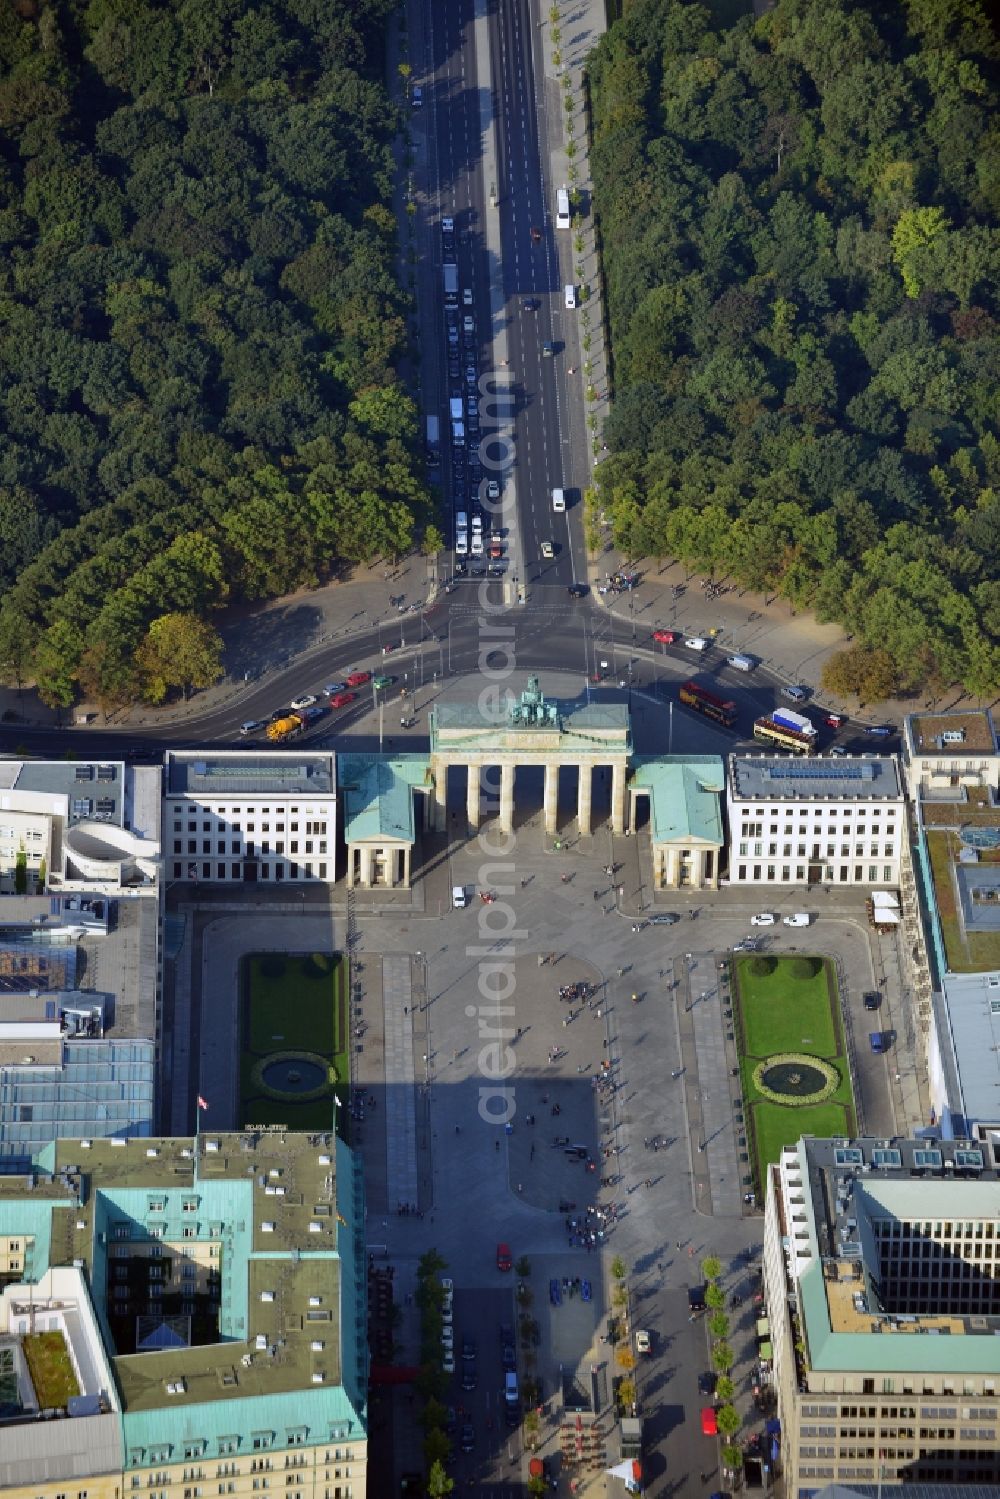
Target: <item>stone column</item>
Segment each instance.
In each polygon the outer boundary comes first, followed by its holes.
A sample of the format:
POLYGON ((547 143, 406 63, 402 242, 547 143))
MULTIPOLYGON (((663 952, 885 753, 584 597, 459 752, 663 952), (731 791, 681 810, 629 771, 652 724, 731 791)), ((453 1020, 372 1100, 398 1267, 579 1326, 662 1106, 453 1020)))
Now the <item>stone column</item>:
POLYGON ((558 799, 559 765, 547 763, 544 768, 544 796, 543 800, 544 816, 544 830, 547 835, 556 834, 558 822, 558 799))
POLYGON ((481 790, 480 776, 481 772, 479 764, 469 764, 467 771, 467 805, 466 812, 468 825, 474 829, 478 829, 480 822, 481 790))
POLYGON ((625 810, 625 789, 626 767, 624 760, 616 760, 612 767, 611 816, 612 833, 622 834, 625 830, 626 825, 625 810))
POLYGON ((409 889, 411 881, 411 849, 407 846, 403 851, 403 887, 409 889))
POLYGON ((501 770, 500 810, 499 816, 501 832, 510 833, 513 829, 513 814, 515 771, 515 765, 511 763, 502 763, 501 770))
POLYGON ((360 882, 363 887, 368 888, 371 886, 371 874, 372 852, 369 847, 362 846, 360 850, 360 860, 361 864, 360 875, 360 882))
POLYGON ((447 824, 447 773, 448 767, 446 762, 439 760, 434 770, 434 784, 432 826, 437 831, 445 831, 447 824))
POLYGON ((347 850, 347 885, 348 889, 354 888, 355 882, 355 874, 356 852, 354 846, 349 844, 347 850))
POLYGON ((592 780, 593 768, 588 764, 581 764, 579 768, 578 797, 578 832, 582 835, 591 835, 591 812, 592 780))

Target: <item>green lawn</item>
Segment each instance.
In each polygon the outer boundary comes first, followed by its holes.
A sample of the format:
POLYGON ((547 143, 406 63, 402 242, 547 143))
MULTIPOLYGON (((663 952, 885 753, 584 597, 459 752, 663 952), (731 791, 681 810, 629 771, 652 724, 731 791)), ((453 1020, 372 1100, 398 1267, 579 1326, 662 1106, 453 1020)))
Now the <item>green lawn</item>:
POLYGON ((818 971, 810 976, 797 977, 793 969, 799 958, 777 958, 773 973, 759 975, 752 972, 753 958, 741 958, 734 963, 733 1000, 748 1137, 758 1193, 762 1193, 767 1165, 777 1160, 783 1146, 796 1142, 804 1133, 822 1137, 854 1134, 855 1117, 849 1065, 844 1051, 835 978, 826 960, 816 960, 818 971), (821 1103, 796 1106, 776 1103, 759 1095, 752 1078, 757 1064, 781 1051, 813 1054, 833 1064, 841 1078, 835 1093, 821 1103))
POLYGON ((243 962, 241 978, 243 1046, 240 1061, 242 1122, 283 1123, 296 1130, 329 1129, 331 1124, 334 1092, 339 1083, 343 1104, 349 1075, 349 1043, 345 993, 346 967, 341 955, 319 954, 300 956, 271 954, 248 956, 243 962), (272 1054, 300 1050, 323 1058, 334 1071, 323 1095, 299 1101, 288 1097, 275 1098, 260 1090, 254 1079, 254 1066, 272 1054))
POLYGON ((70 1398, 78 1396, 80 1392, 63 1335, 60 1331, 45 1331, 23 1337, 23 1349, 40 1408, 63 1408, 70 1398))

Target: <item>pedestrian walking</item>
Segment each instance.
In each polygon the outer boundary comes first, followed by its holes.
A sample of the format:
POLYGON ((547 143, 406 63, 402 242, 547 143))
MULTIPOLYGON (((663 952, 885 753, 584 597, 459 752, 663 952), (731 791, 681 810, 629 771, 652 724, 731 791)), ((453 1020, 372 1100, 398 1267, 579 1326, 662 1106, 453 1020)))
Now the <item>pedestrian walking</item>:
POLYGON ((644 1182, 644 1187, 647 1189, 651 1188, 653 1184, 652 1179, 647 1178, 644 1182))

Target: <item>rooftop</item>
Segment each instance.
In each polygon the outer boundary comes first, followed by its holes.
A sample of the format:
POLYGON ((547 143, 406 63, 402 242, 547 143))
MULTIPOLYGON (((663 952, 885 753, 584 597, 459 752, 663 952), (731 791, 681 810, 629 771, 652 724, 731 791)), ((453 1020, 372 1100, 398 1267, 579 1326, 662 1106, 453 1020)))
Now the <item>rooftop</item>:
POLYGON ((1000 972, 961 974, 949 973, 942 978, 945 1014, 938 1012, 938 1045, 956 1086, 948 1088, 948 1099, 952 1103, 958 1130, 970 1130, 980 1123, 993 1124, 1000 1116, 1000 1015, 992 1007, 1000 1001, 1000 972))
POLYGON ((938 755, 951 759, 967 755, 993 754, 997 752, 996 734, 989 709, 964 712, 912 715, 906 720, 905 729, 906 741, 912 755, 926 757, 938 755))
POLYGON ((10 779, 10 784, 17 792, 33 792, 45 796, 65 796, 67 800, 67 821, 69 825, 92 818, 122 826, 126 767, 122 761, 40 761, 6 762, 17 766, 10 779))
POLYGON ((537 677, 530 677, 520 697, 498 691, 491 701, 484 701, 485 693, 475 702, 447 701, 439 703, 429 714, 431 749, 456 748, 483 749, 486 745, 497 750, 514 749, 519 753, 544 752, 591 754, 613 747, 618 753, 631 750, 630 714, 626 704, 598 701, 546 699, 539 688, 537 677))
POLYGON ((740 801, 893 801, 902 799, 903 794, 897 759, 891 756, 882 757, 870 756, 829 759, 812 758, 796 759, 786 756, 755 755, 743 757, 732 755, 729 762, 731 794, 740 801))
POLYGON ((413 798, 414 787, 426 785, 429 773, 429 761, 426 755, 415 754, 393 757, 374 754, 340 754, 337 760, 338 783, 343 802, 344 840, 350 844, 366 840, 383 840, 412 844, 416 841, 413 798))
MULTIPOLYGON (((0 1232, 35 1233, 52 1265, 82 1264, 106 1338, 116 1309, 110 1298, 107 1242, 139 1248, 157 1237, 167 1258, 208 1253, 206 1246, 217 1245, 222 1273, 216 1340, 151 1352, 112 1355, 125 1412, 136 1413, 340 1385, 343 1372, 341 1344, 343 1252, 351 1263, 352 1239, 340 1244, 343 1217, 338 1210, 337 1160, 348 1175, 340 1191, 353 1202, 353 1161, 347 1149, 327 1136, 271 1132, 134 1141, 62 1139, 49 1149, 32 1178, 0 1176, 0 1232)), ((354 1329, 354 1304, 346 1312, 354 1329)))
POLYGON ((666 757, 636 758, 631 784, 632 789, 647 789, 650 796, 653 842, 695 842, 721 846, 724 840, 722 822, 721 799, 725 786, 725 770, 720 756, 666 757))
POLYGON ((325 752, 282 751, 168 751, 166 757, 166 794, 209 800, 222 797, 278 797, 332 795, 335 789, 335 757, 325 752))
MULTIPOLYGON (((886 1275, 879 1251, 881 1225, 889 1229, 908 1222, 921 1225, 921 1234, 941 1248, 940 1226, 980 1222, 992 1233, 1000 1208, 1000 1164, 991 1145, 971 1141, 912 1138, 817 1139, 804 1137, 795 1149, 803 1168, 807 1224, 813 1252, 798 1285, 810 1366, 815 1370, 992 1371, 996 1368, 996 1338, 1000 1333, 1000 1315, 963 1314, 952 1308, 909 1311, 907 1297, 886 1275)), ((952 1281, 942 1281, 942 1298, 947 1299, 952 1281)))

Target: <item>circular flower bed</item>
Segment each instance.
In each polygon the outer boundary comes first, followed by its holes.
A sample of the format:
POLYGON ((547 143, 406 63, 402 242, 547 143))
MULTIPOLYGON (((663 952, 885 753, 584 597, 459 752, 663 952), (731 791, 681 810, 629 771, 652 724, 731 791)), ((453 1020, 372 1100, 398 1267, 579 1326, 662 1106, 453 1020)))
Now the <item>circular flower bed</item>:
POLYGON ((280 1051, 271 1053, 255 1062, 251 1074, 252 1087, 262 1095, 276 1100, 301 1102, 323 1096, 335 1080, 333 1070, 327 1060, 318 1054, 306 1051, 280 1051), (268 1082, 264 1072, 281 1063, 286 1063, 294 1070, 296 1064, 303 1064, 311 1068, 320 1067, 324 1080, 314 1088, 305 1089, 296 1086, 283 1089, 268 1082))
POLYGON ((799 1107, 823 1102, 835 1092, 840 1082, 840 1074, 835 1067, 823 1059, 813 1055, 798 1053, 773 1054, 756 1066, 752 1076, 753 1085, 760 1096, 774 1103, 792 1107, 799 1107))

